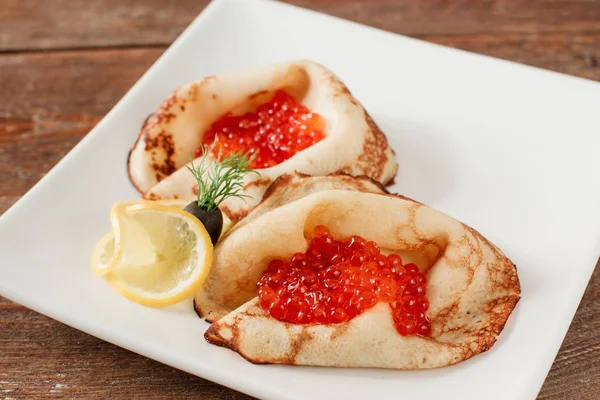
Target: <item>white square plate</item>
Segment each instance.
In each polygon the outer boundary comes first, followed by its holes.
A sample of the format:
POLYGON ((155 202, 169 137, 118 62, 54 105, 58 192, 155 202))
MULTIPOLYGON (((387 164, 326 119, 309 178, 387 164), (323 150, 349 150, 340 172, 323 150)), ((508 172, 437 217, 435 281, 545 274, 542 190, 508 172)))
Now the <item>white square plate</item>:
POLYGON ((112 110, 43 180, 0 218, 0 294, 90 334, 159 361, 258 397, 273 399, 388 398, 533 399, 538 392, 558 350, 599 255, 600 233, 600 84, 418 41, 301 9, 264 0, 219 0, 209 6, 112 110), (95 241, 109 228, 108 213, 114 201, 138 197, 127 177, 124 161, 142 122, 177 86, 216 73, 305 57, 322 63, 340 76, 374 117, 396 150, 401 169, 393 189, 441 210, 470 225, 500 247, 518 265, 523 297, 492 350, 452 367, 426 371, 404 371, 251 365, 233 352, 206 343, 202 336, 208 325, 193 313, 190 302, 164 310, 145 308, 118 296, 103 279, 93 276, 88 264, 95 241))

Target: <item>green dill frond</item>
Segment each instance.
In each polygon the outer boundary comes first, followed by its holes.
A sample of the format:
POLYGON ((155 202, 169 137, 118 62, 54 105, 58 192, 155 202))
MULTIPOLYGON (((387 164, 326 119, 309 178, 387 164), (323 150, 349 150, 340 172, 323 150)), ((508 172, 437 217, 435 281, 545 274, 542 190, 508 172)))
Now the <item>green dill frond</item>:
POLYGON ((249 166, 256 157, 258 152, 250 153, 237 152, 223 157, 220 150, 215 160, 207 163, 207 159, 213 148, 216 142, 216 136, 215 141, 208 149, 202 146, 202 155, 199 161, 199 165, 195 166, 192 154, 190 154, 191 160, 191 166, 187 167, 193 175, 198 185, 197 196, 197 204, 199 208, 208 211, 216 210, 221 203, 226 199, 230 197, 235 197, 243 199, 251 196, 239 193, 243 188, 243 179, 246 174, 251 172, 259 174, 249 166))

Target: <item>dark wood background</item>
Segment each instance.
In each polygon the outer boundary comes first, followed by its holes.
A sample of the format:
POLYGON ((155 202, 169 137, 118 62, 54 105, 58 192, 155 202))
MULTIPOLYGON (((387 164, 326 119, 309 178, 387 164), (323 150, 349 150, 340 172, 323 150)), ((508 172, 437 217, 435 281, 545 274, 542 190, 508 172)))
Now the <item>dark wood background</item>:
MULTIPOLYGON (((207 0, 0 0, 0 214, 7 209, 63 157, 110 109, 204 7, 207 0)), ((413 37, 600 81, 600 1, 588 0, 503 0, 472 1, 390 0, 290 0, 295 4, 413 37)), ((129 352, 47 318, 0 297, 0 399, 75 398, 167 398, 248 399, 244 395, 129 352)), ((597 268, 558 356, 538 399, 600 399, 600 272, 597 268)))

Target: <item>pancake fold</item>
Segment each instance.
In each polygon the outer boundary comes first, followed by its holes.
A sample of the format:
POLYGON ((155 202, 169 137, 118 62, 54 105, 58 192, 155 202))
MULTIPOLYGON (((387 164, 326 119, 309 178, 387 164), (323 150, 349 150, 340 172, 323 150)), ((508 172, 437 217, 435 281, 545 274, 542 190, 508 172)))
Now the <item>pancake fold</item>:
POLYGON ((209 77, 188 84, 175 91, 148 119, 141 130, 128 158, 128 170, 131 181, 144 197, 150 199, 195 199, 197 187, 195 180, 186 168, 190 163, 190 156, 202 143, 202 134, 221 116, 230 112, 234 115, 241 115, 268 101, 277 90, 284 90, 296 100, 322 116, 325 122, 324 139, 275 166, 257 170, 260 175, 248 174, 245 179, 243 193, 251 197, 246 199, 229 198, 219 207, 233 223, 242 219, 261 199, 265 191, 278 176, 296 171, 316 176, 338 173, 367 176, 386 185, 392 180, 398 168, 393 151, 378 126, 339 78, 320 64, 305 59, 292 62, 276 64, 209 77))
POLYGON ((212 323, 204 337, 211 343, 230 348, 252 362, 323 366, 411 369, 435 368, 457 363, 487 350, 493 346, 520 297, 520 285, 515 266, 501 251, 474 229, 430 207, 402 196, 387 193, 380 185, 367 178, 355 178, 343 175, 316 177, 291 174, 282 176, 267 191, 263 200, 250 214, 231 229, 215 248, 215 261, 205 285, 195 294, 195 306, 199 314, 212 323), (380 303, 349 321, 341 324, 309 325, 292 324, 274 319, 258 305, 256 284, 271 259, 289 259, 293 254, 307 249, 315 225, 326 225, 334 238, 344 238, 355 234, 376 242, 384 252, 400 254, 405 262, 415 262, 427 278, 427 294, 430 304, 427 315, 432 325, 431 337, 401 336, 396 329, 387 303, 380 303))

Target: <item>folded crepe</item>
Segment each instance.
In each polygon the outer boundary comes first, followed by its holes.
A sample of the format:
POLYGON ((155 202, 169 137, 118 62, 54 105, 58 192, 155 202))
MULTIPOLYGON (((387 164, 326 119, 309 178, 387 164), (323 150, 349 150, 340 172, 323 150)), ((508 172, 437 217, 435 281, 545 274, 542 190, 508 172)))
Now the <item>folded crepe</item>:
POLYGON ((194 297, 198 314, 213 323, 204 336, 209 342, 232 349, 253 363, 277 363, 301 365, 414 369, 441 367, 459 362, 487 350, 493 345, 520 297, 520 285, 514 264, 497 248, 473 229, 438 211, 405 197, 385 193, 381 187, 366 180, 342 176, 320 177, 287 176, 274 185, 262 203, 243 221, 232 229, 215 248, 215 262, 205 285, 194 297), (384 252, 401 254, 403 260, 416 263, 427 278, 426 292, 430 303, 427 313, 432 329, 430 337, 403 336, 397 333, 388 303, 380 303, 347 322, 339 324, 311 325, 291 324, 273 318, 258 305, 256 284, 271 259, 289 259, 295 252, 305 252, 315 225, 326 225, 334 238, 344 238, 355 234, 376 242, 384 252))
POLYGON ((323 175, 340 172, 356 175, 365 175, 386 185, 393 178, 398 167, 385 136, 344 84, 333 73, 317 63, 302 60, 209 77, 182 87, 172 94, 146 122, 130 152, 128 163, 129 176, 133 184, 148 199, 180 198, 193 200, 197 189, 195 180, 186 167, 190 161, 190 153, 202 145, 202 136, 216 119, 229 112, 237 116, 252 110, 270 99, 276 90, 282 89, 313 112, 321 115, 325 122, 324 139, 275 166, 258 170, 260 175, 248 174, 245 179, 243 193, 252 197, 244 200, 233 197, 223 203, 221 209, 234 223, 242 218, 260 201, 266 188, 280 175, 297 171, 312 175, 323 175))
POLYGON ((382 185, 367 177, 355 177, 344 174, 316 177, 295 173, 282 175, 268 188, 261 203, 244 218, 224 234, 214 250, 214 262, 208 277, 203 286, 195 295, 194 302, 197 313, 209 322, 213 322, 257 295, 256 284, 271 258, 289 258, 296 252, 306 250, 306 238, 295 235, 298 225, 291 220, 271 220, 265 225, 259 225, 259 229, 268 228, 272 233, 268 235, 255 230, 253 222, 268 213, 294 201, 314 193, 335 190, 361 191, 382 194, 386 192, 382 185), (237 245, 247 239, 253 244, 238 253, 237 245), (245 258, 242 264, 235 265, 240 258, 245 258), (236 239, 228 239, 233 235, 236 239), (286 242, 292 238, 294 242, 286 242))

